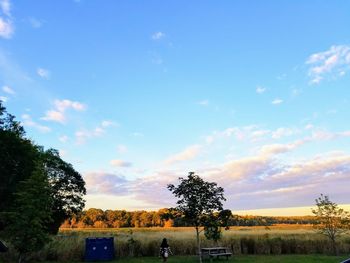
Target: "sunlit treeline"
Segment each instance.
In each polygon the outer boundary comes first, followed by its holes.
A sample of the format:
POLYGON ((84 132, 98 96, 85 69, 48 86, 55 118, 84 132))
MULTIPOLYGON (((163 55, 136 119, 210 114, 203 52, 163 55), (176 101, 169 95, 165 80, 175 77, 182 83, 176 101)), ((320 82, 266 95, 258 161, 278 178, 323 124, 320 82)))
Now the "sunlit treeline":
MULTIPOLYGON (((170 209, 164 208, 157 211, 137 211, 115 210, 103 210, 101 209, 91 208, 73 216, 71 219, 65 221, 61 227, 64 228, 128 228, 133 227, 137 228, 142 227, 183 227, 190 226, 189 223, 184 220, 181 214, 170 209)), ((269 226, 277 224, 311 224, 315 223, 315 218, 311 216, 285 217, 246 216, 233 215, 229 221, 229 226, 269 226)))

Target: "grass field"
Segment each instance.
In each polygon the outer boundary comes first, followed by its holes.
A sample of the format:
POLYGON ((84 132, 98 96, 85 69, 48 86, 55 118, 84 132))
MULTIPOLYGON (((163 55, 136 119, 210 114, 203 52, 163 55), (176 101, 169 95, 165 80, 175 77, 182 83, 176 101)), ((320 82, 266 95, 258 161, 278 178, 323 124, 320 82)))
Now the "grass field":
MULTIPOLYGON (((217 245, 212 241, 207 241, 202 233, 201 237, 202 247, 209 247, 218 245, 228 247, 234 255, 231 262, 340 262, 345 258, 350 257, 350 236, 345 236, 340 239, 337 245, 340 257, 330 257, 331 251, 330 245, 327 239, 313 231, 312 226, 298 225, 279 225, 268 228, 262 227, 235 227, 223 232, 222 238, 217 245)), ((158 258, 160 242, 163 238, 167 238, 175 256, 170 258, 169 262, 196 262, 195 256, 197 251, 194 228, 135 228, 133 229, 62 229, 44 249, 33 255, 33 260, 40 261, 79 262, 84 258, 85 238, 90 237, 114 237, 115 253, 120 263, 127 262, 161 262, 158 258)), ((13 251, 6 256, 15 259, 16 255, 13 251)), ((4 260, 4 255, 0 255, 0 262, 4 260)), ((227 262, 225 259, 220 262, 227 262)))
MULTIPOLYGON (((333 256, 311 255, 294 255, 272 256, 261 256, 246 255, 242 256, 235 256, 227 261, 225 259, 215 260, 212 262, 224 262, 247 263, 307 263, 338 263, 346 259, 348 257, 340 256, 333 256)), ((162 260, 157 257, 144 257, 140 258, 123 258, 110 262, 117 263, 153 263, 162 262, 162 260)), ((198 258, 193 256, 181 257, 179 256, 169 257, 168 263, 194 263, 198 262, 198 258)), ((208 260, 203 260, 203 262, 211 262, 208 260)))

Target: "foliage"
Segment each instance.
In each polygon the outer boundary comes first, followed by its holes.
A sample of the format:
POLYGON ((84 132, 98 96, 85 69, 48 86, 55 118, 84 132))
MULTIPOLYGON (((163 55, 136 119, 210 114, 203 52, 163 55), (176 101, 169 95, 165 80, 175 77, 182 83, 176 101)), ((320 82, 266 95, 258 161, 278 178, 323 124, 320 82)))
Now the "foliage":
MULTIPOLYGON (((185 219, 189 221, 196 229, 196 237, 199 257, 201 262, 201 257, 200 240, 199 235, 201 231, 199 228, 210 222, 211 217, 214 217, 213 212, 224 210, 223 209, 222 201, 226 200, 223 194, 224 190, 222 187, 218 187, 215 182, 207 182, 205 181, 193 172, 190 172, 187 178, 179 178, 180 182, 178 186, 171 184, 168 185, 168 189, 178 198, 176 209, 182 213, 185 219)), ((214 225, 209 228, 213 230, 209 236, 218 238, 217 232, 218 228, 214 225)))
POLYGON ((10 242, 19 253, 19 263, 23 259, 27 253, 33 251, 41 249, 49 240, 49 235, 47 229, 48 223, 51 223, 51 209, 52 203, 50 187, 44 172, 39 165, 29 178, 19 183, 17 190, 14 194, 14 203, 10 211, 6 213, 8 224, 5 230, 5 235, 10 242))
POLYGON ((223 209, 222 201, 226 200, 223 195, 224 189, 221 187, 217 187, 217 184, 214 182, 207 182, 205 181, 193 172, 190 172, 187 179, 179 178, 180 183, 177 187, 172 184, 168 184, 168 189, 178 198, 177 205, 176 209, 180 211, 186 219, 192 223, 196 227, 202 226, 206 216, 216 211, 219 211, 223 209))
POLYGON ((6 222, 2 216, 4 211, 8 210, 8 208, 13 206, 13 199, 12 194, 17 190, 18 182, 28 179, 36 167, 39 156, 39 148, 30 141, 24 137, 24 130, 19 123, 14 120, 14 116, 7 113, 5 108, 2 105, 0 100, 0 177, 0 223, 0 230, 4 229, 6 222))
POLYGON ((51 192, 53 200, 53 220, 50 226, 50 231, 52 234, 56 234, 61 224, 73 215, 81 211, 84 207, 85 202, 82 196, 86 194, 85 183, 81 175, 75 170, 71 164, 67 163, 61 159, 57 150, 53 149, 50 149, 42 153, 43 164, 51 187, 51 192))
POLYGON ((327 195, 325 197, 322 193, 321 196, 316 199, 316 204, 317 208, 312 210, 313 214, 317 217, 318 221, 317 224, 314 224, 315 229, 320 233, 328 237, 331 242, 334 254, 337 254, 336 247, 336 241, 339 236, 344 233, 348 231, 350 227, 350 221, 349 212, 345 211, 341 208, 339 208, 337 204, 331 201, 327 195))
POLYGON ((80 174, 74 170, 71 164, 66 163, 60 158, 57 150, 50 149, 45 152, 42 147, 35 144, 30 140, 25 137, 25 132, 20 123, 16 121, 14 116, 8 113, 0 101, 0 208, 0 234, 4 231, 11 237, 11 230, 15 237, 11 239, 11 243, 22 253, 28 252, 24 248, 24 244, 28 244, 27 249, 29 251, 35 249, 41 245, 47 233, 57 233, 59 227, 65 219, 82 210, 84 206, 83 196, 86 192, 85 188, 85 184, 80 174), (27 223, 27 228, 31 230, 32 240, 24 230, 22 235, 18 230, 27 223), (50 207, 44 201, 42 204, 45 208, 39 206, 38 202, 46 199, 50 199, 50 207), (36 179, 38 183, 30 192, 28 185, 33 184, 36 179), (43 214, 44 213, 51 218, 52 215, 52 220, 47 220, 43 214), (37 195, 33 194, 34 191, 41 194, 37 195), (24 197, 29 195, 28 200, 24 197), (14 219, 20 216, 19 220, 14 219), (32 227, 28 224, 34 224, 32 227), (49 193, 49 197, 45 196, 49 193))

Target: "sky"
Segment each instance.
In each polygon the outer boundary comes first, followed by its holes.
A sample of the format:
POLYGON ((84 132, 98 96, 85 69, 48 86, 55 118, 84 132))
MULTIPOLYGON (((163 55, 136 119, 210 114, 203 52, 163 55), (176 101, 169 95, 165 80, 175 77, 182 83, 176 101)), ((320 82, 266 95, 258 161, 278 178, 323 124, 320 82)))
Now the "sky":
POLYGON ((104 0, 24 1, 0 0, 0 97, 9 112, 15 115, 25 128, 28 137, 46 148, 58 149, 62 158, 82 174, 87 186, 86 206, 105 209, 152 210, 175 206, 176 200, 166 188, 167 184, 178 184, 178 177, 186 177, 191 170, 208 181, 213 181, 224 188, 226 200, 224 207, 233 211, 281 214, 312 214, 309 208, 322 193, 328 195, 332 201, 342 204, 350 204, 349 188, 350 180, 350 76, 350 1, 204 1, 120 1, 104 0))

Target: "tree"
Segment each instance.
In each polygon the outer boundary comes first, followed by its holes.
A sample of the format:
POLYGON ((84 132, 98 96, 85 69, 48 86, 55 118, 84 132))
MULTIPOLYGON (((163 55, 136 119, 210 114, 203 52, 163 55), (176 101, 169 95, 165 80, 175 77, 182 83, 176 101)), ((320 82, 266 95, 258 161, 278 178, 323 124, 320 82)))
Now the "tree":
POLYGON ((317 221, 314 225, 314 228, 321 234, 326 236, 330 240, 332 248, 333 253, 337 255, 336 242, 337 238, 341 235, 349 230, 350 225, 350 221, 349 212, 345 211, 341 208, 339 208, 337 204, 331 201, 327 195, 325 197, 322 193, 321 196, 315 199, 316 203, 316 209, 312 209, 313 214, 317 217, 317 221))
POLYGON ((53 212, 52 216, 53 220, 49 229, 51 234, 57 234, 59 227, 65 220, 82 211, 85 204, 83 197, 86 194, 85 183, 81 175, 75 170, 71 164, 67 163, 61 159, 57 150, 53 149, 50 149, 42 153, 42 161, 50 184, 53 201, 53 212))
POLYGON ((193 172, 190 172, 186 179, 181 177, 179 178, 180 184, 176 186, 170 183, 167 187, 178 199, 176 209, 182 213, 186 220, 187 220, 195 227, 196 233, 196 238, 200 262, 202 263, 200 241, 200 233, 204 230, 202 228, 205 224, 205 220, 215 212, 223 210, 222 201, 226 200, 223 195, 224 191, 223 187, 218 187, 215 182, 207 182, 205 181, 193 172))
POLYGON ((23 181, 29 178, 37 165, 38 165, 39 151, 40 148, 24 137, 25 133, 23 127, 21 127, 19 123, 14 120, 14 116, 7 113, 5 107, 3 107, 0 100, 0 183, 0 231, 5 228, 7 223, 2 216, 4 212, 13 206, 13 193, 17 191, 18 182, 23 181))
POLYGON ((19 183, 17 190, 13 195, 14 201, 13 205, 10 211, 5 214, 8 223, 5 229, 5 235, 10 242, 19 253, 18 262, 24 261, 28 253, 33 251, 40 250, 50 239, 47 227, 51 220, 51 205, 52 207, 51 191, 45 174, 40 165, 38 165, 29 178, 19 183))
POLYGON ((15 117, 7 112, 0 100, 0 198, 0 231, 5 228, 8 223, 3 217, 4 213, 9 211, 13 206, 13 193, 17 192, 18 188, 20 182, 28 179, 36 169, 40 166, 48 181, 50 186, 51 196, 53 201, 52 212, 52 220, 49 224, 50 233, 57 234, 60 225, 74 214, 79 213, 83 209, 85 201, 83 200, 83 196, 86 192, 85 183, 80 174, 75 170, 71 164, 67 163, 60 158, 57 150, 51 149, 44 151, 42 147, 35 144, 30 140, 25 137, 25 131, 19 122, 15 121, 15 117))
POLYGON ((229 228, 229 222, 232 217, 232 211, 228 209, 224 209, 226 210, 221 210, 220 212, 209 214, 205 220, 204 227, 204 233, 207 239, 211 240, 215 240, 216 244, 221 237, 221 231, 223 226, 227 231, 229 228))

